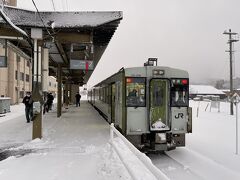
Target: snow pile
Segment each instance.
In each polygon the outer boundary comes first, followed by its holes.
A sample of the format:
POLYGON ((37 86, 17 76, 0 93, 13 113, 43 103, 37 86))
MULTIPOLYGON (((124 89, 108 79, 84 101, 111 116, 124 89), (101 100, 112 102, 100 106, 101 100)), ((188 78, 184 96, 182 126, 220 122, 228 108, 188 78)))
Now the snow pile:
POLYGON ((25 111, 25 107, 23 103, 19 103, 21 104, 15 105, 10 106, 11 113, 2 114, 2 117, 0 117, 0 123, 2 123, 6 121, 11 120, 13 119, 21 116, 24 115, 25 111))
POLYGON ((153 180, 157 178, 146 168, 146 167, 143 163, 143 162, 138 159, 129 149, 122 141, 120 138, 114 138, 113 142, 116 146, 121 154, 121 156, 124 157, 123 159, 125 165, 126 163, 129 169, 130 175, 131 173, 134 177, 138 177, 139 180, 153 180))
POLYGON ((212 86, 206 85, 190 85, 189 90, 190 88, 190 94, 216 94, 220 95, 220 94, 224 95, 225 93, 220 90, 217 89, 212 86))
POLYGON ((155 122, 155 123, 151 125, 151 129, 154 130, 161 130, 167 128, 165 127, 169 128, 163 123, 162 122, 160 118, 159 120, 155 122))

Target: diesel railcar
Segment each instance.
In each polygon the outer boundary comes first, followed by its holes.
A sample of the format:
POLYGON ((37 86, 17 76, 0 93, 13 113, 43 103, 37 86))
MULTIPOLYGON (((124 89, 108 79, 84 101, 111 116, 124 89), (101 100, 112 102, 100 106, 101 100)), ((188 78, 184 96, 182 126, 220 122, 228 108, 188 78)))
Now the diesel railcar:
POLYGON ((114 123, 118 130, 134 145, 139 149, 146 152, 153 151, 164 151, 174 149, 181 146, 185 146, 185 133, 192 133, 192 116, 191 109, 189 106, 189 73, 183 70, 159 66, 143 66, 145 67, 122 68, 120 71, 96 85, 88 91, 88 100, 105 118, 110 123, 114 123))

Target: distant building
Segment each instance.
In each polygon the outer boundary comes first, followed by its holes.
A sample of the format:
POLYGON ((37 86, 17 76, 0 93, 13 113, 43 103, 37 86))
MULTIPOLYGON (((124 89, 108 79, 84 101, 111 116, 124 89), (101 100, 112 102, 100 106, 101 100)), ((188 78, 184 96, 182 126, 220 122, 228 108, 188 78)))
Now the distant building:
POLYGON ((32 85, 32 78, 31 76, 32 72, 31 67, 32 65, 30 59, 32 59, 15 46, 9 43, 8 42, 7 49, 7 54, 5 55, 5 45, 1 47, 0 48, 0 56, 8 56, 7 57, 7 67, 1 67, 0 70, 0 96, 3 97, 10 97, 11 99, 11 104, 16 104, 20 102, 21 102, 21 100, 25 95, 27 91, 31 91, 32 85))
POLYGON ((206 85, 190 85, 189 90, 189 96, 190 98, 194 98, 198 96, 219 96, 221 100, 222 99, 225 99, 227 97, 225 93, 222 91, 217 89, 212 86, 206 85))
MULTIPOLYGON (((0 97, 10 97, 11 99, 11 104, 16 104, 21 103, 23 98, 26 94, 26 92, 31 91, 32 91, 32 67, 31 58, 14 45, 8 42, 7 45, 7 51, 6 48, 6 44, 4 40, 0 41, 0 57, 4 58, 5 56, 7 61, 6 65, 8 66, 4 67, 0 67, 0 97)), ((56 78, 49 76, 48 79, 49 84, 48 85, 48 92, 52 92, 55 96, 57 93, 57 85, 56 78)), ((5 4, 7 5, 16 6, 17 2, 17 0, 5 0, 5 4)), ((0 62, 0 66, 2 62, 0 62)))
MULTIPOLYGON (((225 96, 230 96, 230 90, 228 89, 223 89, 220 91, 222 91, 227 95, 225 96)), ((238 93, 236 94, 240 95, 240 87, 239 89, 235 89, 233 90, 233 94, 238 93)))
MULTIPOLYGON (((6 48, 6 42, 1 40, 0 45, 0 55, 2 58, 6 57, 7 63, 6 62, 7 67, 0 67, 0 96, 3 97, 10 97, 11 99, 11 104, 15 104, 21 102, 22 99, 25 95, 27 91, 31 91, 32 85, 32 78, 31 76, 32 72, 31 68, 32 66, 31 62, 31 58, 14 45, 8 42, 6 48)), ((5 4, 8 5, 12 6, 16 6, 17 2, 16 0, 5 0, 5 4)))
POLYGON ((49 84, 48 87, 48 92, 51 92, 55 97, 57 94, 57 85, 56 78, 52 76, 49 76, 48 79, 49 84))

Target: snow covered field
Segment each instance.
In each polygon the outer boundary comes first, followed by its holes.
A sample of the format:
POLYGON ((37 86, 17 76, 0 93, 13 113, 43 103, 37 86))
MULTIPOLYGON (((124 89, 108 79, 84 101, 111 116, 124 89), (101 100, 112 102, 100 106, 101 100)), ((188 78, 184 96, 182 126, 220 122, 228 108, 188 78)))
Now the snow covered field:
MULTIPOLYGON (((220 103, 220 112, 216 109, 212 109, 210 113, 209 105, 207 109, 206 108, 209 102, 199 101, 201 102, 194 101, 190 101, 190 105, 193 109, 193 133, 186 136, 186 148, 179 148, 173 151, 167 152, 168 157, 169 156, 174 160, 175 160, 183 166, 182 170, 187 173, 191 172, 196 175, 196 179, 236 179, 240 179, 240 155, 236 155, 235 147, 236 143, 235 142, 236 138, 235 131, 236 126, 235 125, 236 120, 235 116, 231 116, 229 112, 229 103, 220 103), (199 105, 199 113, 197 118, 197 108, 199 105)), ((168 168, 166 170, 166 166, 162 166, 165 168, 165 172, 172 177, 179 175, 177 179, 187 179, 187 177, 181 178, 182 171, 181 173, 177 172, 178 168, 170 165, 166 163, 168 168)), ((161 160, 157 159, 155 163, 159 163, 161 160)), ((189 175, 189 179, 193 179, 189 175)))
MULTIPOLYGON (((50 112, 44 116, 43 125, 43 138, 31 141, 31 124, 25 123, 24 112, 24 107, 21 105, 15 108, 11 107, 11 112, 5 116, 0 118, 0 154, 5 151, 14 153, 0 162, 0 179, 7 180, 28 180, 32 179, 61 180, 90 179, 102 179, 106 180, 131 179, 130 175, 108 142, 109 142, 109 126, 87 102, 83 102, 80 108, 72 106, 69 110, 64 110, 62 118, 56 118, 56 112, 50 112)), ((166 155, 154 155, 150 156, 154 164, 158 167, 171 179, 232 179, 240 179, 240 156, 235 154, 235 116, 229 116, 229 103, 221 103, 220 112, 214 109, 209 113, 209 106, 205 112, 208 102, 199 102, 191 101, 190 104, 193 108, 193 133, 186 136, 186 147, 177 149, 166 153, 166 155), (197 118, 197 109, 199 103, 199 113, 197 118)), ((116 138, 116 143, 123 153, 126 160, 139 176, 139 179, 153 179, 146 169, 141 165, 120 141, 116 138)))

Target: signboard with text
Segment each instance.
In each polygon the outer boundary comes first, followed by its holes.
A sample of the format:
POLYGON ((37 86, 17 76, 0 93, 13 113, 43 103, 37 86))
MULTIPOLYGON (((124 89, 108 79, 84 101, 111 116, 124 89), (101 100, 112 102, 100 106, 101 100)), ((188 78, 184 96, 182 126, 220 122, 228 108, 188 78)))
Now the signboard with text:
POLYGON ((77 60, 71 59, 70 62, 70 69, 83 70, 92 70, 94 69, 94 65, 93 61, 85 60, 77 60))

